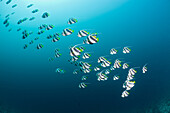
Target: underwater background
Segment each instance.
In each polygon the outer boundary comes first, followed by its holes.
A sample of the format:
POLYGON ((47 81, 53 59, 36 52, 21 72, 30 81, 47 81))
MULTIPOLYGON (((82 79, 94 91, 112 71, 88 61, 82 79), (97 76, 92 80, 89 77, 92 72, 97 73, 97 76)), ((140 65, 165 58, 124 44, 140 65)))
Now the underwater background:
POLYGON ((2 0, 0 3, 0 112, 3 113, 170 113, 170 86, 169 82, 170 78, 169 70, 170 68, 170 51, 169 47, 170 43, 170 0, 12 0, 11 4, 6 4, 6 0, 2 0), (93 52, 92 58, 87 61, 92 61, 92 65, 97 64, 97 58, 104 55, 108 55, 111 48, 118 47, 131 46, 132 51, 130 54, 124 55, 122 52, 116 56, 112 56, 111 59, 124 58, 126 61, 133 62, 129 65, 142 67, 144 64, 148 63, 148 70, 146 74, 138 73, 136 76, 136 83, 134 88, 130 91, 130 95, 126 98, 121 98, 121 94, 123 90, 122 85, 126 78, 127 74, 127 70, 118 70, 112 73, 108 76, 119 73, 120 75, 120 80, 114 81, 110 78, 104 82, 100 82, 96 80, 96 74, 93 70, 89 75, 88 82, 90 83, 87 88, 83 89, 78 88, 78 85, 81 81, 82 74, 73 75, 73 70, 77 68, 68 62, 69 57, 69 47, 82 43, 83 39, 77 37, 77 33, 67 37, 62 37, 59 42, 53 43, 45 38, 44 37, 55 32, 60 32, 67 27, 74 29, 74 33, 82 29, 94 29, 90 32, 96 32, 100 33, 99 38, 99 43, 93 45, 85 46, 86 50, 93 52), (31 38, 35 38, 34 34, 25 40, 22 39, 22 33, 15 31, 19 28, 31 31, 36 32, 38 27, 43 24, 52 24, 56 27, 50 31, 44 33, 39 41, 25 49, 23 49, 24 44, 29 42, 31 38), (3 24, 6 14, 14 12, 16 13, 10 17, 10 26, 13 30, 9 33, 8 30, 3 24), (52 62, 47 61, 49 57, 53 56, 55 48, 59 48, 61 52, 62 56, 56 59, 52 62), (27 17, 29 18, 33 16, 37 18, 33 21, 27 21, 17 26, 17 21, 21 18, 27 17), (68 19, 74 17, 79 21, 71 26, 67 24, 68 19), (56 68, 61 68, 65 70, 65 74, 59 74, 55 72, 56 68), (51 15, 46 19, 42 19, 41 16, 43 12, 47 12, 51 15), (45 46, 39 50, 36 49, 36 45, 41 43, 45 46), (36 8, 40 11, 36 14, 32 14, 31 11, 36 8), (35 5, 29 9, 25 7, 31 3, 35 5), (17 8, 11 8, 13 4, 17 4, 17 8))

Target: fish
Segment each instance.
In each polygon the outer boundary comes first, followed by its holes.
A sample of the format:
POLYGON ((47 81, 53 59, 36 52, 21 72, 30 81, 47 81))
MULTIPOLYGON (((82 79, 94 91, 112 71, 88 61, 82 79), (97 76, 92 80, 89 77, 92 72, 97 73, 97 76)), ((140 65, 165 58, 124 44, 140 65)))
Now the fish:
POLYGON ((20 31, 21 29, 22 28, 18 28, 17 31, 20 31))
POLYGON ((88 77, 86 76, 82 76, 81 80, 84 81, 86 81, 88 77))
POLYGON ((132 90, 130 89, 134 87, 136 82, 134 81, 127 81, 126 86, 126 90, 132 90))
POLYGON ((40 10, 36 9, 32 11, 32 13, 36 13, 40 10))
POLYGON ((79 70, 77 69, 76 68, 73 72, 73 74, 78 74, 79 70))
POLYGON ((39 30, 37 34, 39 35, 45 32, 43 30, 39 30))
POLYGON ((99 40, 100 39, 95 36, 91 35, 90 34, 84 42, 86 44, 94 44, 98 42, 99 40))
POLYGON ((47 27, 47 25, 45 24, 43 24, 39 26, 38 29, 40 29, 40 30, 47 27))
POLYGON ((52 25, 48 25, 46 28, 46 30, 50 30, 54 28, 54 26, 52 25))
POLYGON ((42 18, 46 18, 50 16, 49 13, 45 12, 44 14, 43 12, 42 18))
POLYGON ((35 42, 33 40, 29 42, 29 44, 33 44, 35 42))
POLYGON ((5 18, 5 22, 4 20, 3 24, 7 24, 9 19, 8 17, 6 20, 5 18))
POLYGON ((26 49, 28 46, 28 44, 25 44, 23 48, 26 49))
POLYGON ((40 38, 38 37, 37 37, 33 40, 38 40, 40 38))
POLYGON ((110 54, 112 54, 110 55, 117 54, 118 50, 117 50, 113 48, 110 50, 110 54))
POLYGON ((73 18, 70 18, 68 22, 68 24, 74 24, 78 22, 77 19, 73 18))
POLYGON ((64 74, 65 72, 66 71, 60 68, 57 68, 55 72, 60 74, 64 74))
POLYGON ((15 4, 11 7, 14 8, 18 5, 16 4, 15 4))
POLYGON ((146 65, 148 64, 145 64, 142 69, 142 73, 146 73, 147 72, 147 68, 146 65))
POLYGON ((115 70, 114 66, 111 66, 110 69, 111 71, 115 70))
POLYGON ((126 54, 126 53, 130 53, 131 49, 127 48, 129 47, 124 47, 123 49, 123 53, 126 54))
POLYGON ((30 4, 26 7, 28 8, 32 7, 34 4, 30 4))
POLYGON ((51 39, 53 36, 54 35, 49 35, 48 34, 47 39, 51 39))
POLYGON ((38 44, 37 47, 37 49, 40 49, 44 47, 43 44, 38 44))
POLYGON ((68 28, 64 29, 62 34, 63 36, 67 36, 71 35, 74 31, 68 28))
POLYGON ((55 53, 59 52, 61 50, 57 48, 55 49, 55 53))
POLYGON ((28 20, 31 21, 35 19, 35 17, 32 17, 28 20))
POLYGON ((78 37, 85 37, 90 34, 88 33, 90 32, 88 32, 84 30, 80 30, 78 33, 78 37))
POLYGON ((9 0, 5 3, 7 4, 11 3, 12 0, 9 0))
POLYGON ((54 37, 52 40, 52 42, 56 42, 60 40, 60 38, 58 37, 54 37))
POLYGON ((128 97, 129 93, 129 92, 125 90, 125 92, 124 90, 121 96, 122 98, 127 97, 128 97))
POLYGON ((54 58, 50 57, 49 56, 49 60, 48 58, 49 62, 55 61, 54 60, 54 58))
POLYGON ((86 85, 90 83, 86 83, 83 82, 79 84, 79 88, 83 88, 83 89, 87 87, 88 86, 86 85))
POLYGON ((117 75, 116 75, 114 77, 113 75, 113 80, 117 80, 121 77, 117 75))
POLYGON ((56 53, 55 54, 55 58, 57 58, 61 56, 62 54, 58 52, 56 53))
POLYGON ((106 75, 110 74, 111 71, 108 69, 106 69, 105 73, 106 75))
POLYGON ((82 57, 83 59, 87 59, 90 58, 91 54, 87 53, 84 53, 82 57))
POLYGON ((101 68, 101 66, 95 66, 94 69, 94 71, 99 71, 101 68))
POLYGON ((127 69, 129 66, 129 64, 125 63, 124 63, 122 68, 125 69, 127 69))
POLYGON ((78 56, 82 53, 80 52, 84 52, 81 50, 77 47, 76 46, 78 45, 76 45, 72 47, 70 47, 70 56, 78 56))

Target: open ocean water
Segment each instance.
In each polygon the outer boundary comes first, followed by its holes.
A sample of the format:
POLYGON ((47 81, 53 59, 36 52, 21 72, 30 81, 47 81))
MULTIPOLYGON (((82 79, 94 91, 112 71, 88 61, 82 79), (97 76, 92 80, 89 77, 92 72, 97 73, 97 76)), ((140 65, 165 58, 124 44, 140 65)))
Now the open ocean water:
POLYGON ((170 113, 170 76, 169 72, 170 68, 170 5, 170 0, 13 0, 8 4, 5 3, 9 0, 1 0, 0 3, 0 113, 170 113), (112 48, 120 47, 117 55, 110 55, 109 59, 114 59, 112 62, 117 58, 124 58, 123 61, 131 62, 129 67, 140 67, 135 76, 135 85, 129 92, 129 96, 123 99, 121 95, 124 90, 122 86, 128 74, 128 69, 117 69, 109 74, 107 82, 97 81, 96 72, 92 71, 88 74, 78 73, 80 74, 73 74, 73 71, 78 68, 67 61, 71 58, 69 54, 69 47, 82 43, 85 38, 81 38, 77 37, 78 30, 87 29, 90 33, 95 32, 99 33, 99 42, 92 45, 84 45, 86 51, 93 52, 91 58, 87 59, 93 66, 97 65, 97 59, 101 56, 109 55, 111 47, 112 48), (39 40, 35 42, 26 49, 23 49, 24 44, 27 44, 37 36, 38 27, 43 24, 50 24, 54 25, 54 29, 45 32, 41 35, 39 40), (54 43, 47 39, 46 36, 57 32, 61 34, 64 28, 69 28, 74 30, 73 34, 69 36, 59 36, 60 40, 54 43), (81 79, 82 75, 88 75, 87 83, 91 83, 84 89, 81 89, 77 86, 82 82, 81 79), (55 48, 59 48, 62 55, 58 58, 55 58, 53 62, 48 61, 48 57, 53 57, 55 48), (34 33, 25 39, 22 39, 22 30, 33 31, 34 33), (7 14, 10 14, 15 11, 15 14, 9 16, 9 26, 5 27, 3 23, 7 14), (30 21, 28 20, 18 25, 17 21, 26 17, 30 18, 35 16, 35 20, 30 21), (122 48, 126 46, 130 46, 132 51, 128 54, 123 54, 122 48), (69 26, 67 23, 69 18, 76 18, 78 22, 69 26), (148 71, 144 75, 141 70, 141 69, 147 62, 148 71), (55 72, 56 68, 60 68, 66 71, 63 75, 55 72), (120 74, 120 79, 114 82, 112 77, 116 74, 120 74), (47 18, 41 17, 44 12, 47 12, 51 15, 47 18), (43 44, 45 46, 38 50, 36 48, 39 43, 43 44), (35 9, 39 9, 38 13, 30 13, 35 9), (35 4, 29 8, 26 7, 30 4, 35 4), (15 8, 11 8, 14 4, 18 4, 15 8), (21 31, 17 32, 17 28, 21 28, 21 31), (11 32, 7 31, 12 28, 11 32))

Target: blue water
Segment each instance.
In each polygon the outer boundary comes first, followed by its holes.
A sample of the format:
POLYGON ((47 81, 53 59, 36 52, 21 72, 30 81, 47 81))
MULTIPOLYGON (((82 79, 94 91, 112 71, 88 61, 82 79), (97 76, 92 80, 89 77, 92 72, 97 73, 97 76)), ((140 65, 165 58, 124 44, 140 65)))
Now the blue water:
POLYGON ((34 0, 25 1, 19 0, 13 1, 7 5, 5 4, 6 0, 3 0, 0 4, 0 78, 0 106, 7 110, 17 113, 146 113, 148 109, 154 109, 152 113, 165 113, 156 107, 163 98, 170 98, 169 70, 170 54, 169 44, 170 44, 170 0, 90 0, 84 0, 80 1, 72 0, 73 1, 65 0, 34 0), (92 64, 96 65, 98 56, 108 55, 111 48, 117 47, 132 46, 132 53, 125 55, 120 51, 120 54, 110 57, 112 59, 123 58, 127 61, 132 62, 130 66, 138 66, 142 67, 145 63, 148 63, 148 71, 145 75, 140 72, 136 75, 136 85, 132 89, 128 98, 121 98, 121 94, 124 90, 122 87, 123 82, 126 80, 127 70, 118 69, 117 71, 111 73, 108 81, 102 82, 98 82, 96 79, 95 72, 90 73, 87 82, 92 83, 85 89, 79 89, 78 85, 81 81, 81 76, 84 74, 73 75, 72 71, 77 68, 67 61, 70 58, 69 53, 69 47, 77 44, 82 43, 83 39, 77 37, 76 34, 80 29, 94 29, 90 32, 96 32, 100 33, 99 38, 99 43, 92 45, 85 46, 87 52, 88 51, 95 52, 91 55, 94 57, 86 61, 93 61, 92 64), (51 24, 55 25, 54 29, 44 33, 39 40, 25 50, 23 48, 24 44, 29 42, 37 36, 34 34, 23 41, 21 32, 15 31, 20 27, 25 30, 36 32, 39 25, 42 24, 51 24), (63 29, 68 27, 72 29, 76 32, 69 37, 62 37, 59 42, 53 43, 49 40, 46 39, 46 36, 55 32, 61 33, 63 29), (49 63, 48 58, 53 56, 55 48, 60 48, 62 56, 49 63), (7 29, 3 24, 6 14, 15 12, 14 16, 10 16, 10 25, 7 29), (19 19, 26 17, 31 18, 33 15, 37 18, 33 21, 27 21, 19 25, 16 24, 19 19), (78 23, 71 25, 67 24, 68 19, 72 17, 77 19, 78 23), (55 69, 59 67, 67 71, 62 75, 55 73, 55 69), (120 80, 116 81, 111 80, 114 74, 120 74, 120 80), (40 17, 46 11, 50 13, 49 18, 43 19, 40 17), (39 50, 36 49, 36 45, 41 43, 45 46, 39 50), (39 12, 36 14, 32 14, 31 11, 38 8, 39 12), (35 5, 28 9, 25 7, 31 3, 35 5), (13 9, 11 7, 17 2, 17 7, 13 9), (7 32, 9 28, 13 28, 11 32, 7 32))

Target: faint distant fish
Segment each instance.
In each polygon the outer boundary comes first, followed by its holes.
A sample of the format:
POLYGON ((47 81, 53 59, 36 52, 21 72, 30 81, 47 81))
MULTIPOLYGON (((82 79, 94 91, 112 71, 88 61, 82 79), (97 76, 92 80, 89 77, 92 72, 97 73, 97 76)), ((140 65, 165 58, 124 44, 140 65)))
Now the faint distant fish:
POLYGON ((11 7, 14 8, 18 5, 16 4, 15 4, 11 7))
POLYGON ((18 28, 17 31, 20 31, 21 29, 22 28, 18 28))
POLYGON ((105 72, 106 76, 108 73, 109 75, 111 71, 108 69, 107 68, 105 72))
POLYGON ((47 39, 51 39, 53 36, 52 35, 48 35, 47 38, 47 39))
POLYGON ((29 18, 23 18, 23 21, 25 21, 29 18))
POLYGON ((27 20, 29 18, 22 18, 24 19, 20 19, 17 23, 18 24, 20 24, 27 20))
POLYGON ((15 14, 15 12, 12 12, 11 15, 15 14))
POLYGON ((29 42, 29 44, 33 44, 35 42, 33 40, 29 42))
POLYGON ((45 12, 44 14, 43 12, 42 18, 46 18, 50 16, 49 13, 45 12))
POLYGON ((37 34, 39 35, 45 32, 42 30, 40 30, 40 32, 39 30, 37 34))
POLYGON ((38 44, 37 47, 37 49, 39 49, 43 48, 43 45, 42 44, 38 44))
POLYGON ((9 14, 8 14, 4 17, 7 18, 11 15, 9 14))
POLYGON ((32 31, 28 33, 30 34, 29 35, 33 34, 33 31, 32 31))
POLYGON ((102 66, 96 66, 95 68, 94 66, 94 71, 99 71, 101 67, 102 66))
POLYGON ((60 68, 57 68, 56 71, 57 73, 64 74, 65 72, 66 71, 60 68))
POLYGON ((9 0, 5 3, 8 4, 13 0, 9 0))
POLYGON ((29 8, 33 6, 35 4, 31 4, 26 7, 29 8))
POLYGON ((42 29, 48 26, 46 24, 42 24, 42 25, 38 27, 38 29, 42 29))
POLYGON ((51 57, 47 60, 49 60, 49 62, 54 61, 54 58, 51 57))
POLYGON ((35 17, 32 17, 28 20, 31 21, 35 19, 35 17))
POLYGON ((53 37, 57 37, 61 34, 58 33, 54 33, 53 37))
POLYGON ((7 24, 9 19, 8 17, 6 20, 5 18, 5 22, 4 20, 3 24, 7 24))
POLYGON ((72 24, 77 23, 77 20, 74 18, 70 18, 68 22, 68 24, 72 24))
POLYGON ((7 27, 9 26, 9 22, 4 26, 7 27))
POLYGON ((25 30, 21 32, 23 33, 21 34, 26 34, 27 32, 27 30, 25 30))
POLYGON ((55 51, 56 53, 60 51, 60 49, 56 48, 55 51))
POLYGON ((40 38, 38 37, 37 37, 33 40, 38 40, 40 38))
POLYGON ((18 24, 20 24, 24 21, 20 19, 17 23, 18 24))
POLYGON ((12 31, 12 28, 11 28, 7 31, 10 32, 12 31))
POLYGON ((84 81, 87 80, 88 77, 86 76, 82 76, 82 79, 80 80, 84 81))
POLYGON ((77 69, 76 68, 73 72, 73 74, 78 74, 79 70, 77 69))
POLYGON ((36 13, 40 10, 36 9, 32 11, 32 13, 36 13))
POLYGON ((23 48, 26 49, 28 46, 26 43, 23 48))
POLYGON ((111 66, 110 69, 111 71, 115 70, 114 66, 111 66))

